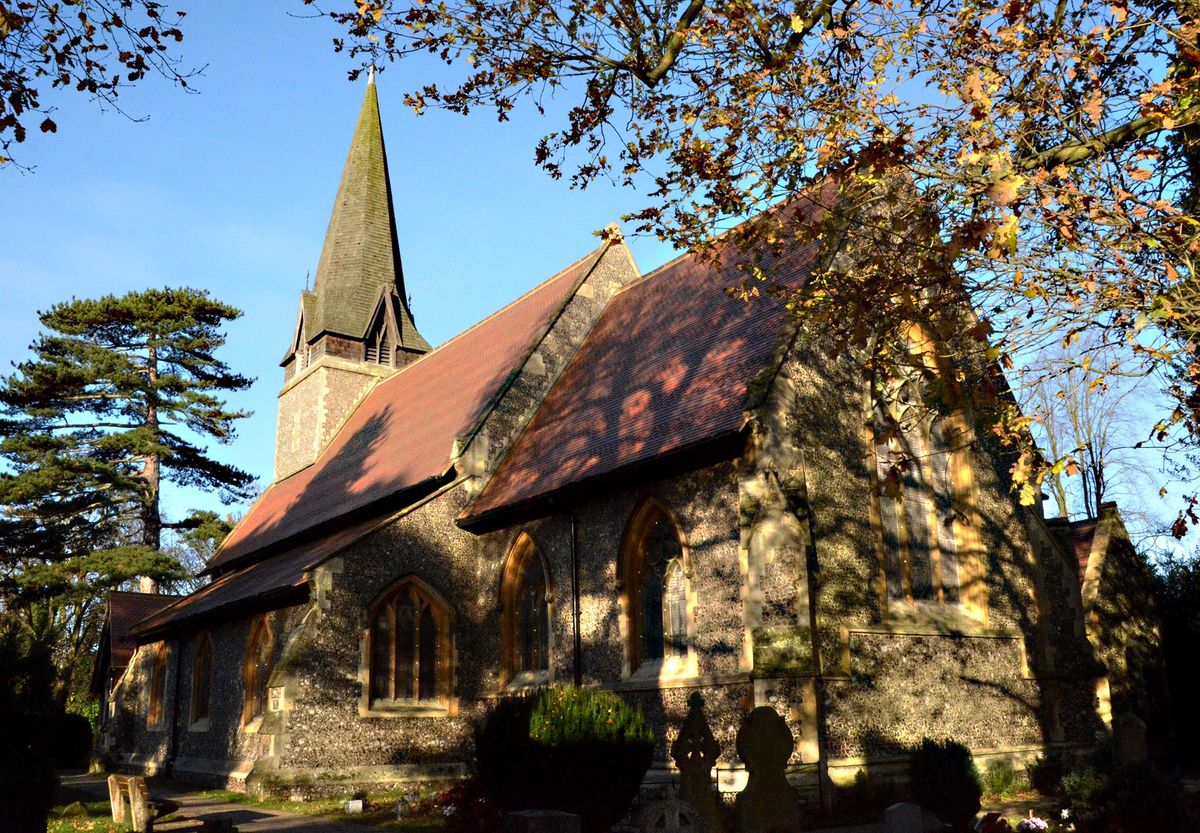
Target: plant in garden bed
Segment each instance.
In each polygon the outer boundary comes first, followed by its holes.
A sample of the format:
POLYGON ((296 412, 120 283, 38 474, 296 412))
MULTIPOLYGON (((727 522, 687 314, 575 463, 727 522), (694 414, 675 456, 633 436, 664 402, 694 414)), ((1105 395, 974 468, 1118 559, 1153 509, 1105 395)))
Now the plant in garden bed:
POLYGON ((476 750, 480 784, 504 812, 526 809, 551 809, 580 814, 584 833, 606 831, 627 813, 653 757, 653 736, 640 711, 610 692, 567 688, 547 688, 536 694, 500 700, 476 730, 476 750))
POLYGON ((932 812, 955 831, 965 831, 979 810, 982 791, 979 774, 970 751, 966 746, 951 740, 937 741, 926 738, 912 752, 910 760, 910 781, 914 798, 918 804, 932 812))

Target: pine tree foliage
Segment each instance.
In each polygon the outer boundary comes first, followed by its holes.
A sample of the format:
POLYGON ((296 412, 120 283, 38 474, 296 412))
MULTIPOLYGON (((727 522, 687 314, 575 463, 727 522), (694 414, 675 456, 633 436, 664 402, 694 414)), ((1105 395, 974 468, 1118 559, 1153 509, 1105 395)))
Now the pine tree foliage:
POLYGON ((174 581, 184 576, 177 559, 162 549, 163 530, 195 527, 196 520, 168 521, 161 516, 161 489, 164 482, 216 492, 229 502, 249 495, 254 479, 247 473, 212 457, 205 442, 227 443, 235 437, 234 423, 247 414, 228 408, 223 394, 247 389, 251 380, 235 373, 214 354, 224 343, 223 325, 241 313, 199 290, 166 288, 60 303, 40 316, 44 331, 31 347, 33 357, 17 366, 0 388, 0 452, 9 470, 0 476, 0 537, 5 553, 0 570, 0 592, 28 603, 115 586, 135 576, 174 581))

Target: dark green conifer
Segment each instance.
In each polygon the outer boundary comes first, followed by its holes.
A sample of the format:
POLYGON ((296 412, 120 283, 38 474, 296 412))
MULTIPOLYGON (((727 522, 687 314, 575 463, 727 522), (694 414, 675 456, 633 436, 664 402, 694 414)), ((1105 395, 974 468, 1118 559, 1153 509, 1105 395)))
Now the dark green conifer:
POLYGON ((0 385, 0 453, 8 467, 0 477, 0 545, 4 550, 0 589, 28 600, 46 599, 82 583, 94 589, 114 586, 136 575, 156 580, 180 578, 178 559, 163 551, 163 530, 195 525, 188 519, 172 523, 161 516, 161 486, 167 482, 219 493, 228 501, 249 496, 254 480, 248 473, 210 457, 205 441, 230 442, 236 419, 248 415, 228 408, 222 395, 246 389, 252 381, 231 371, 214 353, 224 343, 223 324, 240 316, 240 311, 197 290, 165 288, 61 303, 39 316, 45 330, 32 346, 33 355, 0 385))

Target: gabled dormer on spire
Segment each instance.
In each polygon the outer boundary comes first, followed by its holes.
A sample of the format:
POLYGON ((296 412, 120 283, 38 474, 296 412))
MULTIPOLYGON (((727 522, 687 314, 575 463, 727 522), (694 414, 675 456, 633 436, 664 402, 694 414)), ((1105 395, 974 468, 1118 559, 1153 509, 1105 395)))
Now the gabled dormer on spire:
POLYGON ((276 459, 276 479, 281 479, 311 463, 359 400, 380 379, 429 351, 430 346, 416 329, 406 295, 376 87, 371 72, 332 211, 312 290, 303 291, 294 336, 281 364, 286 373, 281 394, 276 459))

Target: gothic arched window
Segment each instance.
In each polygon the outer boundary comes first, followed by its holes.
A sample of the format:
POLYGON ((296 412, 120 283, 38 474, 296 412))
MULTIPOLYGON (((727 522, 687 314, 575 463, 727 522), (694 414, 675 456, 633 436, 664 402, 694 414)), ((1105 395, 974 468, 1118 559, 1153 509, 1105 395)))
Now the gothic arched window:
POLYGON ((243 665, 243 682, 244 690, 243 713, 243 723, 248 723, 263 715, 267 707, 267 689, 273 666, 274 641, 266 616, 259 616, 252 625, 243 665))
POLYGON ((373 604, 369 612, 368 655, 370 659, 368 687, 370 706, 375 708, 406 705, 448 705, 451 683, 450 666, 451 656, 449 609, 433 590, 414 576, 401 581, 373 604))
POLYGON ((168 650, 165 642, 161 642, 156 649, 151 666, 149 700, 147 715, 147 725, 155 726, 161 723, 163 717, 166 686, 168 650))
POLYGON ((688 658, 690 650, 688 581, 685 551, 682 538, 674 521, 662 506, 653 501, 647 501, 634 514, 626 531, 621 562, 621 581, 627 630, 629 668, 632 672, 645 665, 655 664, 663 668, 677 667, 688 658))
POLYGON ((912 603, 927 602, 957 603, 959 599, 958 551, 955 532, 957 514, 952 475, 952 455, 946 423, 929 397, 924 380, 918 373, 910 379, 890 382, 872 394, 875 402, 872 427, 878 484, 878 512, 888 599, 912 603))
POLYGON ((550 623, 548 573, 544 560, 534 541, 528 534, 522 533, 510 552, 505 564, 502 581, 502 639, 504 682, 540 681, 550 674, 550 623))
POLYGON ((190 722, 195 723, 209 718, 211 698, 212 644, 210 635, 207 631, 200 634, 196 643, 192 666, 192 676, 190 708, 190 722))

